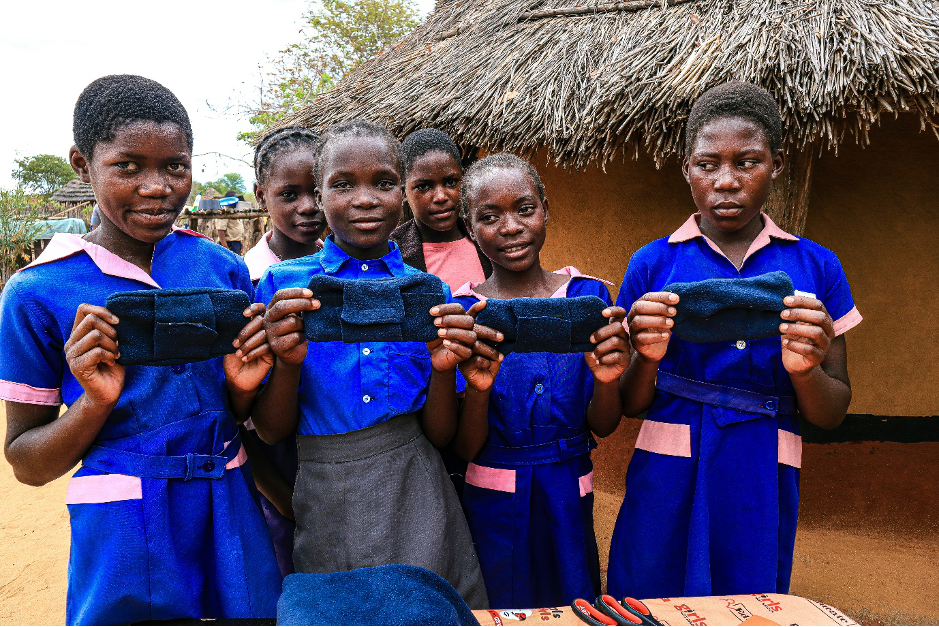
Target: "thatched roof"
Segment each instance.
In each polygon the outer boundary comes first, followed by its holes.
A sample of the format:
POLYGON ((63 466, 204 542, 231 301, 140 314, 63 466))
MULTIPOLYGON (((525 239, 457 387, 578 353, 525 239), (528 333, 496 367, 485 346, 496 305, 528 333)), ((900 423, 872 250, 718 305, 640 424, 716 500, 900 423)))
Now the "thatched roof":
POLYGON ((52 195, 51 200, 63 203, 76 203, 95 202, 95 197, 91 183, 85 183, 76 177, 70 181, 52 195))
POLYGON ((692 102, 708 87, 732 79, 753 81, 769 89, 780 101, 789 140, 798 147, 820 139, 823 146, 834 147, 850 133, 865 141, 868 129, 883 112, 912 111, 920 116, 924 128, 936 129, 929 117, 939 115, 939 8, 933 0, 672 0, 663 8, 661 0, 640 0, 611 4, 598 0, 441 0, 424 24, 341 81, 337 86, 288 122, 319 128, 351 117, 365 117, 384 124, 400 136, 422 126, 437 126, 465 144, 529 154, 544 147, 556 161, 569 166, 608 162, 617 152, 642 146, 659 161, 682 150, 683 123, 692 102))

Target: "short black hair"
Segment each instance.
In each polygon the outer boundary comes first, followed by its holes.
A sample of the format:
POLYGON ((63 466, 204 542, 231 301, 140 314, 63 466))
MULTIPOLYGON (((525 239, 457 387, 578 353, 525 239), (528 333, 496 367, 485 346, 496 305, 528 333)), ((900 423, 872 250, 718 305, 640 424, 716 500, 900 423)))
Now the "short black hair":
POLYGON ((462 171, 462 155, 459 148, 449 135, 435 128, 423 128, 409 134, 401 144, 401 151, 403 156, 405 176, 410 173, 416 160, 426 154, 435 151, 450 155, 462 171))
POLYGON ((528 161, 510 153, 498 153, 486 157, 472 164, 466 172, 462 180, 461 199, 461 213, 464 219, 469 219, 470 205, 470 199, 476 193, 479 180, 483 174, 496 169, 514 169, 520 171, 531 179, 542 203, 546 201, 545 188, 536 170, 528 161))
POLYGON ((278 129, 264 136, 257 146, 255 152, 254 160, 255 178, 259 185, 263 185, 267 178, 273 158, 283 152, 299 148, 307 148, 315 155, 321 137, 310 129, 298 126, 291 126, 278 129))
POLYGON ((711 88, 704 92, 693 105, 686 124, 685 154, 690 155, 694 147, 698 134, 703 126, 713 120, 725 117, 737 117, 750 120, 762 128, 773 154, 782 148, 782 124, 778 103, 768 91, 752 83, 739 81, 730 81, 711 88))
POLYGON ((346 138, 357 137, 368 137, 381 139, 391 148, 396 157, 399 175, 402 185, 404 181, 404 169, 400 142, 387 129, 380 125, 363 119, 354 119, 350 121, 335 124, 329 127, 323 136, 316 150, 314 168, 314 179, 319 187, 323 182, 323 157, 329 145, 346 138))
POLYGON ((189 150, 193 149, 193 135, 189 117, 184 107, 171 91, 156 81, 138 75, 106 75, 94 81, 85 88, 76 101, 73 119, 73 133, 75 145, 87 159, 91 159, 96 143, 113 141, 116 132, 125 125, 138 121, 151 121, 160 124, 171 122, 177 125, 185 133, 189 150))

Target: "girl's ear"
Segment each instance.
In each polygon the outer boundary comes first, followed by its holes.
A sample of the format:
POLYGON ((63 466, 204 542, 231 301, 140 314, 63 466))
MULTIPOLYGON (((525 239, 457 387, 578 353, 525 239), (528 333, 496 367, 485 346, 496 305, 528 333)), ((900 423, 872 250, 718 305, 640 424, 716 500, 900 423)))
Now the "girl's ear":
POLYGON ((785 165, 784 151, 781 148, 774 157, 773 160, 773 171, 771 175, 771 179, 775 180, 784 169, 785 165))
POLYGON ((681 169, 682 169, 682 173, 687 183, 690 185, 689 171, 690 165, 690 159, 686 157, 687 158, 683 159, 681 169))
POLYGON ((264 189, 256 181, 253 186, 253 190, 256 202, 257 202, 259 209, 266 209, 266 202, 265 198, 264 189))
POLYGON ((545 214, 544 224, 547 225, 549 217, 549 205, 548 200, 549 199, 545 198, 542 203, 544 212, 545 214))
POLYGON ((69 162, 73 170, 84 183, 91 183, 88 161, 74 144, 69 151, 69 162))
POLYGON ((322 201, 322 197, 321 188, 317 185, 314 190, 314 199, 316 206, 316 208, 325 213, 322 201))

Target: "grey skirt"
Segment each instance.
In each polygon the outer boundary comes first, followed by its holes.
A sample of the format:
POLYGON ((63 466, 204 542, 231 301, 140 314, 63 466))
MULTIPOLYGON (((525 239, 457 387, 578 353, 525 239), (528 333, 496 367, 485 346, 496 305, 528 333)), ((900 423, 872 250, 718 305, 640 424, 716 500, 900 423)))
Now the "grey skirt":
POLYGON ((319 436, 298 436, 299 470, 293 498, 296 526, 293 557, 296 572, 326 573, 387 564, 409 564, 429 569, 448 580, 472 609, 488 609, 488 600, 476 553, 464 514, 439 454, 422 433, 415 414, 405 414, 368 428, 342 434, 319 436))

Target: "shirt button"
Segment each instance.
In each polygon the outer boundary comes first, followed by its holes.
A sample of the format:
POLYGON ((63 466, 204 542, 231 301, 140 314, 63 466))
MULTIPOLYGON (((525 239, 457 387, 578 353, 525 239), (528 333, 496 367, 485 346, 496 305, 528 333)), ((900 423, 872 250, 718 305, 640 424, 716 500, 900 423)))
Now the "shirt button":
POLYGON ((543 384, 539 383, 535 385, 535 392, 540 395, 544 393, 544 388, 543 384))
POLYGON ((371 353, 371 350, 368 348, 363 348, 362 353, 367 356, 371 353))
POLYGON ((746 348, 747 345, 745 341, 741 340, 738 340, 735 345, 738 350, 742 350, 746 348))
POLYGON ((171 367, 172 372, 176 374, 180 374, 184 372, 186 368, 185 365, 181 364, 176 364, 171 367))
POLYGON ((368 403, 371 401, 371 397, 367 394, 362 397, 363 402, 368 403))
POLYGON ((364 263, 361 265, 361 269, 362 271, 366 271, 369 269, 369 265, 364 263))

